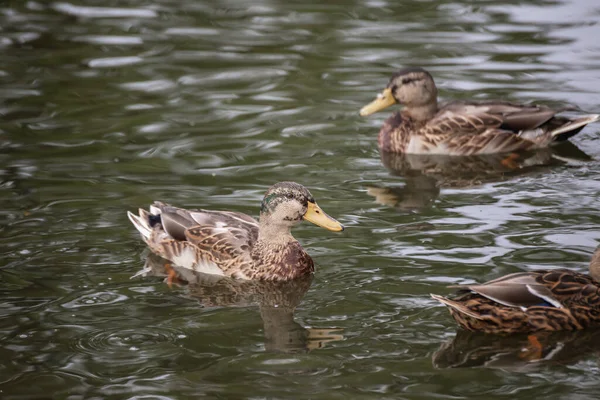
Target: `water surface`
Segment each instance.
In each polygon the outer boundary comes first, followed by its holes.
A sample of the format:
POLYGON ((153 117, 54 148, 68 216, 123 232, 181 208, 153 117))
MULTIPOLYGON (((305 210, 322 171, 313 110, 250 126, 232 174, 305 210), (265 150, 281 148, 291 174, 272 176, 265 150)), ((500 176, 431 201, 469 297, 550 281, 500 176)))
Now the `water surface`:
POLYGON ((280 1, 81 1, 73 2, 5 2, 0 8, 0 158, 1 162, 0 389, 3 399, 60 398, 210 398, 419 399, 443 398, 594 399, 600 389, 594 333, 544 337, 546 361, 532 359, 525 338, 499 339, 459 334, 447 311, 429 298, 429 293, 451 293, 445 285, 491 279, 507 273, 558 266, 584 271, 599 238, 600 125, 590 126, 560 149, 523 156, 516 169, 502 169, 492 160, 475 160, 475 168, 441 160, 380 157, 375 135, 387 112, 360 119, 357 111, 385 86, 392 71, 407 65, 421 65, 433 73, 443 98, 490 98, 574 105, 586 111, 600 111, 600 10, 595 1, 422 1, 350 1, 315 4, 280 1), (294 232, 318 264, 315 278, 302 287, 269 289, 225 287, 201 280, 189 285, 166 285, 159 269, 131 278, 147 264, 147 252, 124 213, 159 199, 181 206, 236 210, 256 216, 266 187, 280 180, 294 180, 308 186, 324 210, 349 228, 339 235, 303 223, 294 232))

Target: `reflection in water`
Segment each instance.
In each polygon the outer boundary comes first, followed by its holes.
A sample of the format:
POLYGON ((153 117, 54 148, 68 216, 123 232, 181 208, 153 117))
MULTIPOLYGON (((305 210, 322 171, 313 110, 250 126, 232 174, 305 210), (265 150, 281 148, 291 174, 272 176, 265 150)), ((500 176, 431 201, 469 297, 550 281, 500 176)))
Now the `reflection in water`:
MULTIPOLYGON (((598 240, 600 163, 588 162, 581 168, 542 168, 531 176, 465 190, 446 189, 437 179, 394 177, 380 164, 375 138, 386 115, 361 118, 356 111, 378 91, 394 69, 411 61, 435 73, 442 98, 503 99, 520 103, 539 98, 553 105, 573 103, 592 113, 600 110, 599 8, 596 0, 474 1, 359 1, 327 2, 179 0, 169 1, 28 0, 3 2, 0 17, 0 200, 1 259, 0 264, 0 394, 1 400, 55 398, 240 398, 250 396, 268 398, 523 398, 566 399, 575 391, 580 399, 596 397, 600 388, 594 356, 568 368, 547 368, 544 374, 514 374, 478 369, 437 372, 429 359, 450 323, 443 309, 432 308, 428 295, 450 284, 465 283, 464 276, 495 276, 520 270, 561 265, 577 268, 598 240), (266 346, 257 308, 199 309, 197 300, 182 299, 189 285, 171 292, 159 279, 129 279, 139 266, 140 239, 123 218, 125 211, 159 198, 182 206, 247 212, 260 203, 266 185, 293 178, 308 186, 321 204, 353 226, 345 235, 333 235, 301 224, 296 235, 322 266, 294 316, 299 323, 341 328, 348 339, 307 354, 257 353, 266 346), (406 180, 421 184, 404 192, 420 212, 409 216, 364 198, 364 186, 402 186, 406 180), (425 198, 436 199, 434 207, 420 208, 425 198), (401 317, 385 331, 390 314, 401 317)), ((600 157, 600 125, 595 123, 572 140, 595 158, 600 157)))
POLYGON ((556 146, 522 153, 499 154, 471 156, 423 155, 381 152, 382 163, 395 175, 405 177, 405 185, 401 187, 380 187, 372 186, 368 187, 367 193, 374 197, 377 203, 404 210, 412 210, 426 207, 439 196, 441 188, 462 188, 476 186, 486 183, 503 181, 518 176, 536 172, 570 162, 590 161, 592 159, 571 142, 565 142, 556 146))
MULTIPOLYGON (((167 267, 177 274, 176 282, 186 286, 186 291, 189 297, 195 299, 204 307, 243 307, 258 305, 263 323, 266 349, 271 351, 294 352, 308 351, 324 347, 328 342, 340 340, 344 338, 339 329, 331 328, 308 328, 301 325, 294 320, 294 312, 312 283, 313 275, 292 281, 276 282, 239 280, 213 275, 199 273, 186 268, 176 267, 167 267)), ((167 276, 166 260, 149 253, 143 270, 134 275, 167 276)))
POLYGON ((596 329, 567 332, 541 332, 529 336, 523 335, 499 336, 467 331, 460 329, 452 340, 442 344, 432 357, 432 363, 437 368, 445 368, 484 367, 520 370, 526 370, 540 363, 547 364, 572 364, 593 354, 600 352, 600 330, 596 329))

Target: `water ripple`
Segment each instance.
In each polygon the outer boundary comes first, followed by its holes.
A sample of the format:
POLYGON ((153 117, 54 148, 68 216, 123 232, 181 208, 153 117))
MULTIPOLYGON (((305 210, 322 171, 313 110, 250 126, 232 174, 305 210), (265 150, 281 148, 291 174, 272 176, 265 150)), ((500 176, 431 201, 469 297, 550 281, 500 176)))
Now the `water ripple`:
POLYGON ((172 329, 153 327, 147 327, 142 331, 131 329, 110 328, 99 330, 94 330, 87 332, 79 338, 75 345, 75 350, 93 356, 94 360, 108 365, 124 363, 131 363, 144 364, 148 358, 159 358, 172 356, 182 351, 176 346, 165 346, 165 344, 175 344, 187 336, 172 329))
MULTIPOLYGON (((521 2, 407 1, 370 0, 361 2, 207 1, 105 1, 9 2, 0 9, 2 64, 0 72, 0 198, 4 207, 0 213, 0 338, 0 375, 2 398, 126 398, 245 397, 410 398, 594 398, 600 388, 594 376, 598 368, 590 340, 568 352, 575 357, 560 362, 515 360, 500 367, 437 369, 434 355, 455 336, 455 325, 445 309, 429 298, 429 293, 449 294, 448 284, 477 282, 518 271, 562 267, 583 271, 599 238, 600 129, 596 123, 572 139, 570 151, 554 151, 516 171, 455 176, 444 165, 435 174, 417 168, 400 172, 379 155, 375 137, 388 111, 364 119, 357 111, 387 84, 391 71, 410 65, 422 65, 434 74, 442 99, 542 100, 551 105, 571 104, 594 113, 600 110, 598 7, 590 0, 521 2), (234 210, 258 217, 264 189, 282 179, 305 183, 323 209, 348 227, 337 235, 304 222, 293 231, 318 266, 313 284, 295 311, 291 332, 319 334, 321 328, 342 328, 344 338, 307 352, 278 353, 266 338, 261 312, 256 306, 201 307, 211 302, 189 299, 187 286, 166 285, 161 277, 129 278, 145 264, 144 245, 124 214, 159 199, 184 207, 234 210)), ((504 341, 484 342, 473 339, 445 360, 472 360, 504 341)), ((491 356, 498 363, 524 346, 522 341, 491 356)))
POLYGON ((69 302, 63 303, 62 307, 69 309, 76 309, 86 307, 101 305, 107 305, 125 301, 129 298, 127 296, 118 294, 113 292, 96 292, 94 293, 88 294, 80 297, 69 302))
POLYGON ((148 9, 98 7, 80 6, 69 3, 58 2, 51 5, 53 9, 59 12, 78 17, 93 18, 127 18, 131 17, 140 18, 155 18, 159 15, 155 11, 148 9))

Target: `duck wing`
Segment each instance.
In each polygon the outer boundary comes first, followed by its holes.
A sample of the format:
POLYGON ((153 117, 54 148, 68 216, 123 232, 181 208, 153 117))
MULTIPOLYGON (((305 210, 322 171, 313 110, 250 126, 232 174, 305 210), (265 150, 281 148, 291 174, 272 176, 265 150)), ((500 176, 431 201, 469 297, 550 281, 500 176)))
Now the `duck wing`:
POLYGON ((517 133, 524 130, 534 129, 539 127, 553 118, 556 114, 563 110, 553 110, 548 107, 539 105, 525 105, 507 102, 490 101, 486 102, 455 102, 449 103, 441 109, 451 111, 458 114, 475 115, 490 115, 500 120, 500 124, 495 127, 510 131, 517 133))
POLYGON ((546 106, 533 104, 521 104, 495 101, 469 102, 455 101, 441 107, 439 115, 448 112, 464 116, 473 115, 480 116, 485 115, 495 117, 501 121, 497 128, 515 133, 525 140, 536 143, 537 147, 547 146, 554 141, 564 141, 578 133, 587 125, 600 120, 600 115, 595 114, 585 115, 575 118, 569 118, 556 115, 561 112, 569 110, 569 108, 552 109, 546 106))
POLYGON ((414 153, 433 153, 437 150, 444 154, 455 155, 464 155, 487 154, 527 150, 533 148, 536 144, 517 135, 513 132, 502 128, 503 120, 501 116, 484 112, 485 108, 465 106, 461 108, 444 108, 420 130, 421 136, 410 146, 421 146, 420 150, 414 153))
POLYGON ((596 304, 600 307, 600 284, 588 275, 565 269, 556 270, 513 273, 481 284, 460 286, 454 286, 462 291, 471 291, 498 303, 508 306, 525 308, 538 305, 560 308, 574 304, 596 304))
POLYGON ((481 284, 460 286, 456 287, 463 291, 470 291, 478 294, 490 300, 506 306, 527 308, 536 305, 549 305, 559 308, 563 307, 559 299, 555 297, 550 287, 546 286, 544 281, 540 282, 539 277, 544 275, 536 272, 521 272, 507 275, 481 284))
POLYGON ((250 251, 258 236, 258 222, 245 214, 234 212, 202 210, 189 210, 175 207, 156 201, 150 208, 150 212, 140 209, 139 217, 129 213, 129 217, 153 252, 173 262, 177 265, 201 272, 229 276, 235 274, 243 266, 250 262, 250 251))

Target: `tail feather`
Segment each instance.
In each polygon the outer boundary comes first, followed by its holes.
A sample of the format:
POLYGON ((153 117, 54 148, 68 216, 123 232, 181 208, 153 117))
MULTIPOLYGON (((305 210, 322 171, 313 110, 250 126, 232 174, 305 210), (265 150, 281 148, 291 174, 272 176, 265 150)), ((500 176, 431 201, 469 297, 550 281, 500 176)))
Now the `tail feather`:
POLYGON ((470 310, 470 309, 459 303, 438 295, 430 294, 432 298, 438 301, 447 306, 453 310, 479 320, 484 319, 481 315, 470 310))
POLYGON ((141 208, 138 209, 138 214, 141 220, 144 221, 145 225, 151 229, 150 218, 151 214, 147 211, 141 208))
POLYGON ((563 125, 555 129, 550 132, 552 138, 556 141, 560 141, 565 140, 569 138, 577 133, 587 125, 594 122, 600 120, 600 115, 596 114, 591 114, 578 118, 574 119, 563 125))
POLYGON ((154 215, 158 215, 162 213, 161 208, 158 207, 154 205, 150 205, 149 210, 150 208, 150 213, 154 215))
POLYGON ((137 230, 139 231, 145 241, 148 241, 150 237, 152 232, 152 228, 148 225, 148 219, 143 217, 144 213, 149 214, 144 210, 140 210, 140 216, 137 216, 132 213, 128 211, 127 214, 129 219, 137 230))

